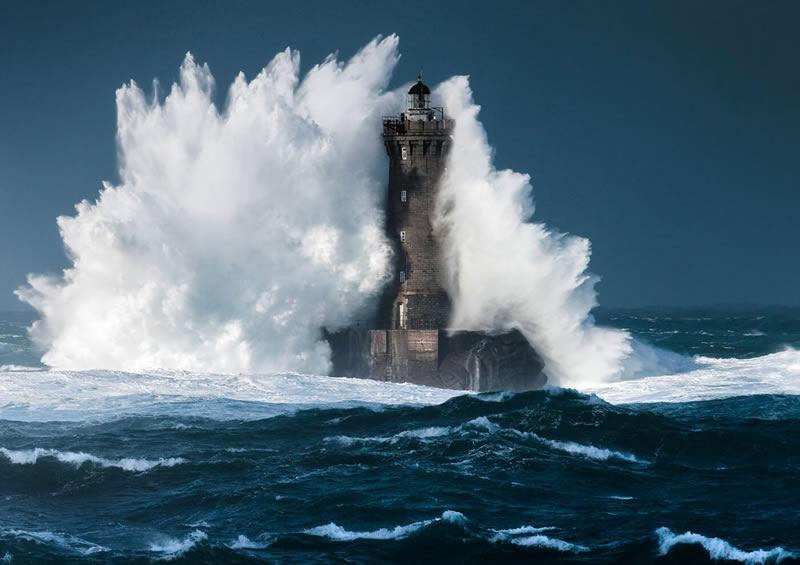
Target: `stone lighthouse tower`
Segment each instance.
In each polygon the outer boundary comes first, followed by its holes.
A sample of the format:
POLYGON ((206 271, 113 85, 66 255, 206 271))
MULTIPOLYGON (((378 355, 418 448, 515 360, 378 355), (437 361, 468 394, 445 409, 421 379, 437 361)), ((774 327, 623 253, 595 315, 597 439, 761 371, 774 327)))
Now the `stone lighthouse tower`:
POLYGON ((452 120, 445 119, 443 108, 432 108, 430 91, 420 77, 408 92, 406 111, 398 116, 383 118, 383 138, 389 161, 387 224, 388 234, 396 245, 394 285, 381 308, 382 323, 387 329, 428 330, 447 328, 449 313, 449 301, 442 287, 439 248, 433 229, 433 220, 439 183, 444 172, 454 124, 452 120))
POLYGON ((433 222, 440 183, 446 170, 447 160, 455 122, 446 118, 444 108, 432 107, 430 90, 419 77, 408 93, 405 112, 382 119, 384 144, 389 158, 389 173, 387 203, 387 235, 394 245, 394 276, 382 299, 375 319, 345 330, 325 334, 332 351, 332 375, 358 377, 395 382, 407 382, 453 389, 480 391, 501 390, 523 391, 541 387, 546 381, 542 361, 519 332, 455 331, 449 327, 450 302, 443 285, 442 257, 433 222))

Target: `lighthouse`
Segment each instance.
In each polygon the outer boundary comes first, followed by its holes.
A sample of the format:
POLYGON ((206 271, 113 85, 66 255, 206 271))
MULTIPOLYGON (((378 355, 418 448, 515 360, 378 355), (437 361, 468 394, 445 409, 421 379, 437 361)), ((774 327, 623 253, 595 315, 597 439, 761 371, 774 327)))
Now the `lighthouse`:
POLYGON ((388 329, 407 330, 430 330, 447 328, 449 314, 449 300, 443 288, 440 250, 433 226, 439 184, 445 171, 454 122, 445 118, 443 107, 432 107, 430 89, 422 81, 421 75, 408 92, 406 111, 397 116, 383 118, 383 140, 389 160, 389 172, 387 206, 387 234, 395 245, 394 284, 381 305, 382 322, 388 329))
POLYGON ((451 389, 482 391, 508 390, 519 391, 541 388, 546 382, 542 360, 518 331, 498 332, 491 328, 481 331, 459 331, 449 326, 451 304, 443 282, 444 271, 439 238, 434 227, 439 188, 447 170, 448 156, 456 123, 446 116, 445 108, 432 106, 431 92, 420 76, 408 92, 405 110, 399 114, 382 118, 383 136, 389 167, 386 215, 386 234, 394 248, 391 283, 387 285, 379 304, 375 318, 343 331, 325 334, 332 351, 332 374, 394 382, 406 382, 451 389))

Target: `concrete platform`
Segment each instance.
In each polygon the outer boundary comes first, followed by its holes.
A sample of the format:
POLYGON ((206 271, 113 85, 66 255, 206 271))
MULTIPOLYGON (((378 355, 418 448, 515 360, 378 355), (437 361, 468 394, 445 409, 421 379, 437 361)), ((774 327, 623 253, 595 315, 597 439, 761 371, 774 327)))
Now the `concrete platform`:
POLYGON ((405 382, 441 388, 482 392, 491 391, 523 391, 541 388, 548 380, 542 371, 544 364, 525 338, 517 331, 498 335, 492 335, 480 332, 450 332, 443 330, 374 330, 351 329, 326 336, 333 351, 333 375, 371 379, 390 382, 405 382))

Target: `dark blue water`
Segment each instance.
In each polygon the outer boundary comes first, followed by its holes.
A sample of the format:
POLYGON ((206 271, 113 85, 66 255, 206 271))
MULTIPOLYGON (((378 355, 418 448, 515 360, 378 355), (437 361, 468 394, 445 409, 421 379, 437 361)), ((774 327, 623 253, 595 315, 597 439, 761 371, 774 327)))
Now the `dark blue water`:
MULTIPOLYGON (((698 402, 616 405, 573 391, 559 389, 512 395, 458 396, 438 405, 303 409, 261 420, 136 415, 74 422, 0 422, 0 563, 97 562, 146 562, 165 558, 188 563, 381 563, 385 562, 458 563, 506 562, 607 563, 796 563, 800 555, 800 397, 789 394, 741 396, 698 402)), ((800 318, 784 313, 711 314, 698 316, 611 311, 605 320, 680 353, 748 358, 760 357, 799 344, 800 318)))

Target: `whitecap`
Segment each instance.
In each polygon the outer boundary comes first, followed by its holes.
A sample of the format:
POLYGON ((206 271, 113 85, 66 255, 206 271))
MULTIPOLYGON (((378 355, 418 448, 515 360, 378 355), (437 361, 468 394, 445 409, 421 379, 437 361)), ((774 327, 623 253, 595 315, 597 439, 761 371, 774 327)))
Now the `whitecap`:
POLYGON ((646 463, 633 455, 609 449, 567 441, 552 440, 542 437, 535 433, 529 432, 521 432, 517 430, 510 430, 517 435, 533 439, 551 448, 571 454, 580 456, 599 461, 605 461, 611 458, 621 459, 629 462, 640 463, 646 463))
POLYGON ((445 436, 450 434, 453 429, 449 427, 444 427, 434 426, 401 432, 390 439, 397 441, 398 439, 410 437, 422 439, 435 438, 445 436))
POLYGON ((453 523, 458 523, 463 524, 467 522, 467 519, 465 515, 457 511, 447 510, 442 513, 441 519, 453 523))
POLYGON ((435 426, 406 430, 390 436, 374 436, 358 437, 343 435, 326 437, 325 441, 334 441, 343 445, 348 446, 360 443, 385 443, 394 444, 402 439, 411 438, 425 440, 444 437, 456 433, 464 432, 469 429, 478 430, 482 430, 490 433, 494 433, 503 429, 496 424, 492 423, 487 417, 482 416, 473 419, 459 426, 435 426))
POLYGON ((225 449, 225 452, 238 454, 239 453, 258 452, 271 453, 275 453, 279 451, 271 448, 241 447, 231 447, 225 449))
POLYGON ((436 426, 403 431, 391 436, 357 437, 344 435, 334 436, 324 438, 324 441, 333 441, 348 446, 360 443, 385 443, 394 444, 405 438, 414 438, 424 440, 446 436, 453 432, 453 428, 447 427, 437 427, 436 426))
POLYGON ((490 433, 495 433, 501 429, 499 425, 492 423, 487 417, 483 416, 469 421, 463 427, 468 427, 482 429, 490 433))
POLYGON ((357 437, 343 435, 327 437, 323 441, 336 442, 346 447, 361 443, 383 443, 394 444, 405 438, 416 438, 424 441, 433 438, 438 438, 472 429, 482 430, 489 433, 508 432, 521 437, 531 438, 553 449, 599 461, 605 461, 611 458, 615 458, 634 463, 647 463, 630 454, 605 448, 565 441, 547 439, 530 432, 522 432, 512 429, 505 429, 492 422, 485 415, 473 419, 459 426, 451 427, 430 427, 407 430, 391 436, 357 437))
POLYGON ((402 539, 432 523, 432 519, 401 526, 396 526, 392 529, 386 528, 370 531, 350 531, 332 522, 328 524, 309 529, 304 531, 305 534, 322 537, 326 537, 335 541, 352 541, 358 539, 387 540, 390 539, 402 539))
POLYGON ((11 364, 4 364, 0 366, 0 372, 41 372, 46 369, 42 367, 36 367, 19 365, 11 364))
POLYGON ((10 552, 6 552, 0 560, 0 562, 5 563, 11 563, 13 560, 13 556, 10 552))
MULTIPOLYGON (((18 529, 9 529, 1 528, 0 533, 1 537, 9 536, 43 545, 55 546, 73 551, 83 555, 91 555, 96 553, 109 551, 109 548, 85 540, 65 533, 46 531, 30 531, 18 529)), ((4 557, 3 562, 11 562, 11 557, 8 558, 4 557)))
POLYGON ((681 534, 674 534, 668 527, 660 527, 655 532, 659 540, 659 555, 666 555, 676 544, 699 544, 707 551, 711 559, 716 560, 738 561, 747 564, 764 564, 770 561, 779 563, 785 559, 797 557, 796 553, 788 551, 781 547, 775 547, 769 550, 762 550, 746 551, 738 548, 721 538, 711 538, 688 531, 681 534))
POLYGON ((232 549, 263 549, 269 546, 269 543, 252 541, 246 536, 240 534, 237 538, 228 544, 228 547, 232 549))
POLYGON ((565 552, 581 552, 590 551, 587 547, 544 535, 541 532, 556 530, 559 528, 548 526, 543 527, 523 526, 516 528, 493 530, 494 534, 487 540, 493 543, 509 543, 524 547, 537 547, 555 550, 565 552))
POLYGON ((508 529, 492 530, 498 534, 507 535, 536 534, 546 531, 558 530, 558 528, 551 526, 540 527, 526 526, 520 526, 522 527, 512 528, 508 529))
POLYGON ((631 500, 635 497, 629 496, 611 495, 607 497, 610 499, 619 500, 624 501, 631 500))
POLYGON ((519 537, 508 540, 511 544, 527 547, 538 547, 557 550, 564 552, 584 552, 589 551, 589 548, 581 545, 575 544, 543 535, 535 535, 533 536, 519 537))
POLYGON ((402 539, 438 521, 446 521, 452 523, 464 523, 468 520, 461 512, 447 510, 442 513, 441 517, 415 522, 410 524, 369 531, 350 531, 332 522, 328 524, 305 530, 304 534, 322 537, 326 537, 335 541, 351 541, 359 539, 381 540, 402 539))
POLYGON ((94 464, 107 468, 117 468, 131 472, 144 472, 160 466, 171 467, 185 462, 184 458, 161 458, 154 460, 131 458, 123 458, 116 460, 107 459, 83 452, 60 451, 53 449, 37 448, 25 450, 12 450, 0 446, 0 454, 6 457, 12 464, 27 465, 36 464, 40 458, 54 458, 60 462, 73 465, 78 468, 87 463, 94 464))
POLYGON ((530 436, 548 446, 571 454, 583 456, 594 460, 605 461, 611 458, 616 458, 631 462, 640 463, 643 462, 632 455, 604 448, 601 448, 590 445, 586 445, 577 443, 546 439, 541 437, 536 434, 530 434, 530 436))
POLYGON ((149 551, 163 553, 165 558, 170 559, 180 556, 200 542, 208 539, 207 533, 200 530, 195 530, 190 533, 182 540, 177 539, 164 536, 163 538, 153 542, 149 545, 149 551))

